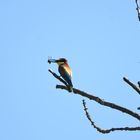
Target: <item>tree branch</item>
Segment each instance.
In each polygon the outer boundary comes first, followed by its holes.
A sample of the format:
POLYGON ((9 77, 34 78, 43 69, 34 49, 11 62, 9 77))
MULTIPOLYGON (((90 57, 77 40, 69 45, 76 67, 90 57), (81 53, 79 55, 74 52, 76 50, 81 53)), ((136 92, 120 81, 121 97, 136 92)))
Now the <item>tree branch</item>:
POLYGON ((138 2, 138 0, 135 0, 136 6, 136 8, 138 16, 139 22, 140 20, 140 8, 138 2))
MULTIPOLYGON (((111 108, 122 112, 127 114, 139 120, 140 122, 140 115, 128 109, 115 104, 110 102, 108 102, 100 98, 93 95, 91 95, 85 92, 75 88, 73 88, 73 93, 78 94, 87 98, 91 100, 93 100, 100 104, 111 108)), ((49 71, 52 75, 63 83, 65 84, 65 81, 61 78, 55 73, 50 70, 49 71)), ((63 89, 69 91, 68 87, 63 85, 56 85, 56 88, 59 89, 63 89)))
POLYGON ((63 83, 63 84, 67 86, 67 83, 59 76, 55 73, 49 69, 48 71, 57 79, 63 83))
MULTIPOLYGON (((135 112, 132 111, 128 109, 115 104, 110 102, 108 102, 96 96, 92 95, 89 94, 83 91, 78 90, 80 89, 73 88, 73 93, 78 94, 85 97, 98 103, 104 106, 106 106, 116 110, 120 111, 129 115, 139 120, 140 122, 140 115, 135 112)), ((62 85, 56 85, 56 88, 61 89, 67 90, 67 87, 62 85)))
POLYGON ((139 94, 140 94, 140 88, 138 87, 130 81, 125 77, 123 77, 123 80, 128 84, 139 94))
POLYGON ((59 76, 55 73, 49 69, 48 71, 57 79, 63 83, 65 85, 66 85, 68 91, 71 92, 72 92, 68 84, 59 76))
MULTIPOLYGON (((87 93, 78 89, 74 88, 73 89, 72 93, 78 94, 85 97, 98 103, 104 106, 106 106, 116 110, 120 111, 133 117, 140 121, 140 115, 135 112, 132 111, 128 109, 113 103, 109 102, 106 101, 98 97, 87 93)), ((83 101, 84 110, 88 119, 96 130, 102 133, 109 133, 113 131, 122 130, 120 131, 124 130, 128 130, 131 131, 140 130, 140 127, 127 127, 117 128, 105 129, 107 130, 102 129, 95 125, 95 124, 92 120, 87 110, 86 104, 84 100, 83 101)), ((64 84, 64 85, 56 85, 56 88, 59 89, 63 89, 69 91, 69 87, 68 87, 66 82, 55 73, 50 70, 49 71, 53 76, 64 84), (65 84, 67 86, 64 86, 65 84)), ((137 90, 136 86, 127 79, 124 77, 123 79, 131 86, 137 91, 136 88, 137 90)))
MULTIPOLYGON (((140 94, 140 81, 138 81, 138 87, 133 83, 127 79, 128 78, 123 77, 123 80, 128 84, 139 94, 140 94)), ((140 110, 140 107, 137 107, 138 110, 140 110)))
POLYGON ((123 131, 123 130, 126 131, 133 131, 140 130, 140 127, 127 127, 115 128, 107 129, 103 129, 97 126, 93 120, 92 119, 89 113, 88 112, 88 108, 86 107, 86 103, 84 99, 83 101, 83 105, 85 113, 87 118, 90 122, 93 127, 99 132, 105 134, 115 131, 120 131, 118 130, 123 131))

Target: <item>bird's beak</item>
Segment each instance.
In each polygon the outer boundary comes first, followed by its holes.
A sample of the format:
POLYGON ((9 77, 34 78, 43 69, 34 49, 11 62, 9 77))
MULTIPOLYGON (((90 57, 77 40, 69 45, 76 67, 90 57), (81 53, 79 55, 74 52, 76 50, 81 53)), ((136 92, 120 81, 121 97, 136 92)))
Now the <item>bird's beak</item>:
POLYGON ((50 64, 53 63, 57 63, 57 60, 55 59, 48 59, 48 63, 50 64))

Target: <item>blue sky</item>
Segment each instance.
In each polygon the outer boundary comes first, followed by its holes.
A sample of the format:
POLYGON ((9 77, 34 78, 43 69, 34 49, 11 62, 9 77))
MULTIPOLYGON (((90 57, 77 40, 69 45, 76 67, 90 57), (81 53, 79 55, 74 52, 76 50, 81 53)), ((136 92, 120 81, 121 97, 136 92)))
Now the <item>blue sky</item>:
MULTIPOLYGON (((106 140, 119 139, 123 139, 127 140, 140 138, 140 132, 115 132, 105 135, 97 132, 90 124, 85 116, 82 105, 82 97, 65 92, 67 91, 56 90, 54 85, 60 84, 48 71, 49 67, 57 73, 57 64, 49 65, 47 62, 48 57, 57 58, 66 57, 73 71, 73 83, 74 87, 81 89, 106 100, 128 108, 136 112, 140 113, 136 108, 139 106, 140 98, 138 94, 125 83, 123 82, 122 77, 126 76, 135 83, 140 79, 139 71, 140 67, 140 49, 139 44, 140 23, 137 17, 135 1, 121 0, 114 1, 110 0, 105 1, 79 0, 46 0, 26 0, 22 1, 14 0, 1 0, 0 3, 0 65, 1 63, 0 73, 0 140, 53 140, 58 139, 65 140, 78 139, 83 140, 87 139, 89 140, 93 139, 97 140, 102 139, 106 140)), ((86 99, 87 104, 89 111, 93 117, 97 125, 105 129, 113 127, 134 126, 138 126, 139 122, 135 119, 127 115, 111 109, 101 106, 96 103, 86 99)))

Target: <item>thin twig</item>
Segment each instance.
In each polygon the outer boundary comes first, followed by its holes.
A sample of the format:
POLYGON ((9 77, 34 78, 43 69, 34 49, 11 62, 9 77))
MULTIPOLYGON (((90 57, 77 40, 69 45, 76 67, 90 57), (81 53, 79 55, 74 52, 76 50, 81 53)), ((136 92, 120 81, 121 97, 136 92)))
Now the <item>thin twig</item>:
POLYGON ((65 81, 66 80, 64 80, 59 76, 55 73, 49 69, 48 71, 57 79, 63 83, 65 85, 66 85, 68 91, 71 92, 72 92, 72 91, 69 86, 65 81))
POLYGON ((136 8, 138 16, 139 22, 140 20, 140 8, 138 2, 138 0, 135 0, 136 6, 136 8))
MULTIPOLYGON (((123 77, 123 80, 128 84, 139 94, 140 94, 140 81, 138 81, 138 86, 137 86, 125 77, 123 77)), ((139 110, 140 110, 140 107, 136 108, 139 110)))
POLYGON ((137 82, 139 83, 137 83, 140 90, 140 81, 137 82))
POLYGON ((48 71, 57 79, 63 83, 64 85, 68 86, 66 82, 59 76, 55 73, 49 69, 48 71))
POLYGON ((123 77, 123 80, 128 84, 139 94, 140 94, 140 88, 138 87, 130 81, 125 77, 123 77))
POLYGON ((105 134, 115 131, 120 131, 118 130, 122 131, 124 130, 127 131, 133 131, 140 130, 140 127, 127 127, 115 128, 107 129, 103 129, 97 126, 91 117, 88 111, 88 108, 87 108, 85 100, 83 100, 83 105, 85 113, 87 118, 90 122, 93 127, 99 132, 105 134))

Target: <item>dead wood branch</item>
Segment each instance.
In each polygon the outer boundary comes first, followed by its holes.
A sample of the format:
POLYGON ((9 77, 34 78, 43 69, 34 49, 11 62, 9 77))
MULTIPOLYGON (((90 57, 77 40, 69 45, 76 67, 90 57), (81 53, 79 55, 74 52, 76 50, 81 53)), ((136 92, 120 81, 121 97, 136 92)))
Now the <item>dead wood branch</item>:
POLYGON ((140 127, 125 127, 115 128, 107 129, 103 129, 97 126, 91 117, 88 111, 88 108, 87 108, 85 100, 83 100, 83 105, 85 113, 87 118, 90 122, 93 127, 99 132, 105 134, 115 131, 135 131, 140 130, 140 127))
MULTIPOLYGON (((87 93, 78 89, 74 88, 73 89, 73 93, 76 94, 83 96, 100 104, 101 105, 109 107, 116 110, 120 111, 133 117, 134 118, 135 118, 140 121, 140 115, 135 112, 132 111, 126 108, 110 102, 104 100, 98 97, 87 93)), ((105 130, 100 128, 96 126, 94 122, 92 120, 87 110, 86 104, 84 100, 83 101, 84 110, 89 121, 90 121, 94 128, 98 129, 96 130, 102 133, 109 133, 113 131, 120 130, 133 131, 140 130, 140 127, 127 127, 115 128, 107 129, 105 130)), ((48 71, 57 79, 65 85, 56 85, 56 88, 59 89, 63 89, 69 91, 69 89, 67 83, 59 76, 55 73, 50 70, 48 71)), ((125 82, 126 82, 138 92, 139 92, 139 91, 136 86, 126 78, 125 77, 123 78, 125 82)))

